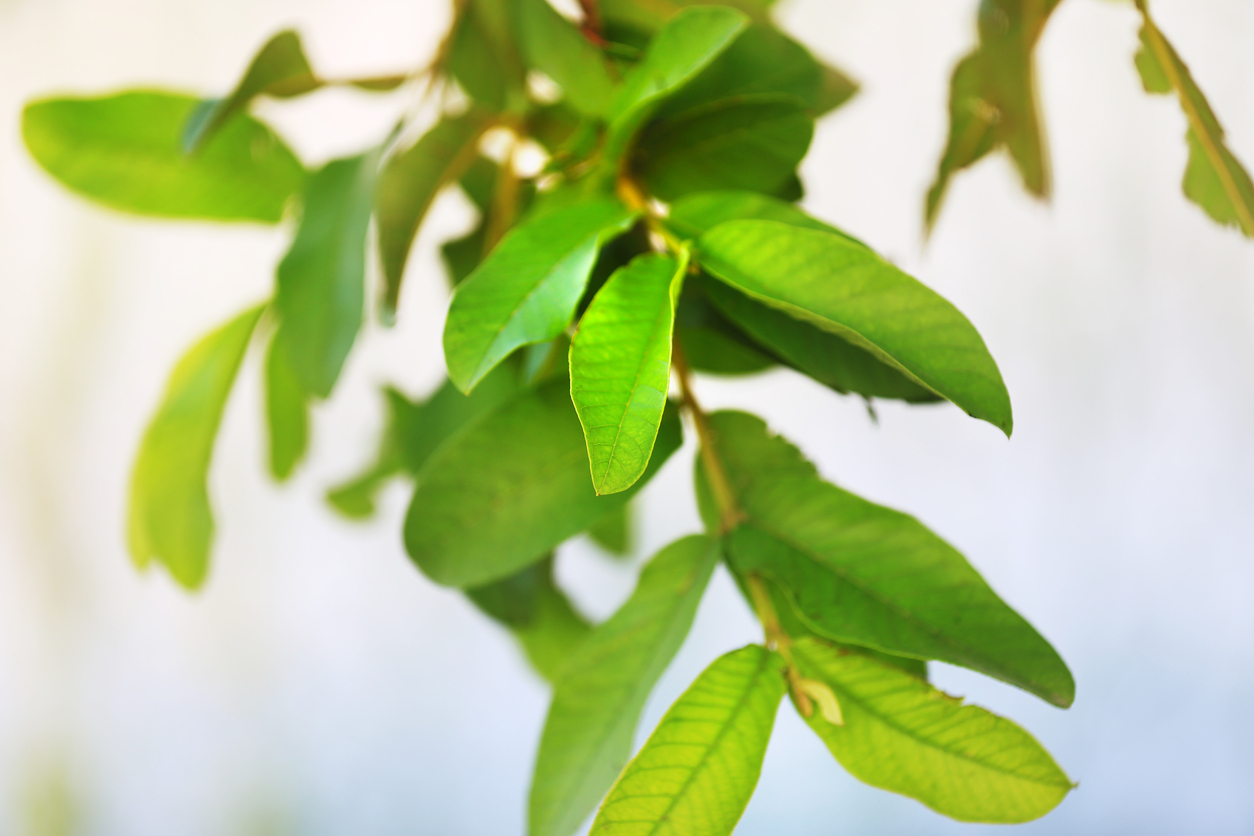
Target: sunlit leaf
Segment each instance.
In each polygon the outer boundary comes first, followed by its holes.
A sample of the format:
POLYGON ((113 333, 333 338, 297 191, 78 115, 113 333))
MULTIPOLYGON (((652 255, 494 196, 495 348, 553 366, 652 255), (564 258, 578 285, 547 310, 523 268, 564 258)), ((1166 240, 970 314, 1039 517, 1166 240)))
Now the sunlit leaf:
POLYGON ((634 730, 649 693, 682 644, 719 555, 716 542, 707 537, 696 535, 681 539, 661 550, 644 569, 635 592, 613 617, 593 631, 558 681, 541 739, 529 803, 529 833, 533 836, 570 836, 593 809, 626 764, 631 753, 634 730))
POLYGON ((601 51, 545 0, 517 0, 519 45, 528 64, 546 74, 562 88, 569 103, 585 115, 602 116, 607 112, 614 93, 614 84, 601 51))
POLYGON ((752 644, 718 658, 671 707, 636 757, 631 761, 603 803, 589 834, 594 836, 730 836, 755 790, 780 700, 786 690, 780 657, 762 647, 752 644))
POLYGON ((271 341, 267 352, 265 368, 265 397, 269 447, 269 465, 271 474, 280 481, 286 480, 304 455, 308 446, 309 424, 307 398, 278 338, 271 341))

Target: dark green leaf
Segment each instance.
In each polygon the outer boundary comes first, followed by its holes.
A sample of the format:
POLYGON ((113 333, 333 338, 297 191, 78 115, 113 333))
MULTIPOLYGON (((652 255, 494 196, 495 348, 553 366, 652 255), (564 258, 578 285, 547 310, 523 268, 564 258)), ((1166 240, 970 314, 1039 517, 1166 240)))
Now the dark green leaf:
POLYGON ((774 360, 744 342, 719 329, 706 327, 685 327, 677 330, 676 337, 692 370, 709 374, 734 376, 752 374, 766 370, 776 365, 774 360))
POLYGON ((363 319, 366 243, 376 178, 377 154, 371 153, 331 162, 310 177, 305 196, 303 215, 292 246, 278 267, 276 305, 281 323, 278 335, 302 388, 311 396, 328 397, 357 335, 363 319))
POLYGON ((453 76, 472 100, 494 111, 504 111, 522 103, 524 94, 524 70, 511 33, 514 24, 506 0, 465 0, 459 4, 462 10, 450 45, 448 67, 453 76))
POLYGON ((482 261, 486 250, 487 226, 486 220, 481 220, 474 229, 462 237, 450 240, 441 245, 440 250, 450 284, 455 287, 469 277, 482 261))
POLYGON ((603 550, 616 557, 629 557, 634 547, 634 516, 631 504, 625 504, 617 511, 607 515, 590 526, 586 532, 592 541, 603 550))
POLYGON ((201 585, 206 575, 214 529, 207 479, 218 427, 245 352, 263 307, 252 308, 200 340, 179 362, 170 377, 161 404, 145 432, 131 478, 128 533, 130 553, 141 569, 155 560, 166 567, 177 581, 191 590, 201 585))
POLYGON ((410 147, 391 156, 380 173, 375 203, 375 214, 385 285, 381 313, 386 322, 394 319, 405 266, 412 243, 427 211, 441 188, 458 179, 477 157, 479 138, 492 122, 485 111, 473 109, 459 116, 444 118, 410 147))
POLYGON ((810 229, 829 232, 841 236, 854 243, 863 244, 845 232, 813 217, 791 203, 781 199, 752 191, 718 190, 685 195, 671 205, 665 224, 681 238, 694 239, 721 223, 732 220, 770 220, 810 229))
POLYGON ((267 354, 265 369, 265 392, 267 423, 269 434, 269 463, 271 474, 280 481, 286 480, 305 453, 308 445, 309 422, 307 398, 285 354, 278 336, 271 341, 267 354))
POLYGON ((528 64, 546 74, 564 90, 566 100, 582 113, 593 116, 604 116, 614 93, 614 84, 601 51, 545 0, 517 0, 518 36, 522 52, 528 64))
POLYGON ((571 398, 584 429, 593 483, 598 494, 616 493, 630 487, 645 473, 667 402, 675 307, 687 267, 687 258, 679 261, 667 256, 652 254, 641 256, 616 272, 591 303, 572 341, 570 353, 571 398))
POLYGON ((719 278, 753 298, 839 336, 905 374, 911 380, 949 400, 974 417, 988 421, 1010 435, 1012 428, 1011 404, 998 368, 977 331, 953 305, 913 278, 879 258, 875 253, 838 235, 773 221, 744 220, 723 222, 700 237, 700 264, 719 278))
MULTIPOLYGON (((741 573, 760 573, 781 585, 812 630, 834 639, 899 655, 943 661, 970 668, 1027 690, 1058 706, 1070 706, 1074 696, 1074 680, 1058 653, 1027 622, 999 598, 962 555, 912 517, 869 502, 822 480, 814 468, 787 440, 771 435, 762 420, 743 413, 721 412, 710 417, 719 455, 745 520, 727 536, 728 561, 741 573)), ((705 480, 704 466, 698 461, 699 479, 705 480)))
POLYGON ((558 680, 539 747, 529 806, 529 833, 533 836, 571 836, 612 784, 630 756, 634 731, 649 693, 678 650, 690 628, 699 602, 719 556, 716 542, 707 537, 696 535, 681 539, 660 551, 643 570, 636 591, 612 618, 594 630, 558 680))
POLYGON ((781 658, 761 646, 751 645, 718 658, 673 705, 607 796, 592 826, 589 836, 730 836, 755 790, 780 700, 786 691, 781 658))
POLYGON ((1057 806, 1074 786, 1045 749, 1027 732, 1008 720, 944 694, 920 680, 874 660, 805 637, 793 644, 792 653, 802 675, 829 686, 839 702, 844 725, 833 725, 816 712, 806 720, 845 768, 858 778, 874 786, 914 797, 938 812, 962 821, 1017 824, 1041 817, 1057 806))
POLYGON ((185 155, 181 146, 182 127, 199 101, 192 96, 153 91, 131 91, 105 97, 46 99, 27 104, 23 114, 23 136, 29 152, 46 171, 70 189, 115 209, 146 215, 173 218, 278 223, 291 196, 301 188, 305 170, 293 154, 270 129, 246 115, 226 126, 197 156, 185 155))
POLYGON ((519 347, 552 339, 562 333, 571 321, 602 242, 626 230, 636 216, 615 200, 597 199, 528 218, 511 230, 468 279, 459 285, 451 303, 444 331, 445 356, 452 381, 467 392, 493 367, 519 347))
POLYGON ((652 194, 669 201, 690 193, 720 189, 739 189, 772 194, 788 183, 809 147, 813 131, 813 121, 796 99, 773 95, 730 98, 704 105, 652 124, 638 139, 632 165, 652 194))
POLYGON ((582 430, 570 399, 567 381, 558 379, 516 397, 440 446, 423 467, 405 525, 405 547, 420 568, 437 583, 454 586, 475 586, 512 574, 626 503, 680 444, 681 433, 677 415, 671 409, 663 420, 648 473, 629 490, 598 498, 593 489, 582 430))

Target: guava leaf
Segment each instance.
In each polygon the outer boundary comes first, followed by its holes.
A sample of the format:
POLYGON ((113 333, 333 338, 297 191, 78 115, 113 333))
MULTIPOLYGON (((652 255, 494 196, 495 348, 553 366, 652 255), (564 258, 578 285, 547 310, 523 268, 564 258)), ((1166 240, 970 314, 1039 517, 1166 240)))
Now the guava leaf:
POLYGON ((285 481, 291 474, 305 453, 308 446, 309 428, 309 412, 306 394, 301 386, 277 336, 270 341, 265 364, 265 399, 269 446, 269 465, 271 474, 279 481, 285 481))
POLYGON ((579 32, 573 24, 562 16, 545 0, 517 0, 518 40, 526 63, 547 75, 563 89, 567 101, 581 113, 591 116, 605 116, 614 95, 614 83, 601 50, 579 32))

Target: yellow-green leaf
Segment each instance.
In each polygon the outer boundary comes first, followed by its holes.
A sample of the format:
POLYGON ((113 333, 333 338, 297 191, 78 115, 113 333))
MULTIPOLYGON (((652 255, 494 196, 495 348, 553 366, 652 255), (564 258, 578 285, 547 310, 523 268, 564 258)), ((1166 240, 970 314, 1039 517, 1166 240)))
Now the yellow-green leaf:
POLYGON ((308 447, 309 421, 307 397, 277 337, 272 339, 267 354, 265 368, 265 398, 269 445, 269 464, 271 474, 280 481, 287 480, 308 447))

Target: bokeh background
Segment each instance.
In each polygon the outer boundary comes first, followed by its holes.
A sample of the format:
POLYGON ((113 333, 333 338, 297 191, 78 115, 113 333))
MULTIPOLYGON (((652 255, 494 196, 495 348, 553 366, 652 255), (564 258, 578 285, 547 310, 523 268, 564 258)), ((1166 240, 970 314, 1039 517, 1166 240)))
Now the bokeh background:
MULTIPOLYGON (((375 522, 351 525, 327 511, 321 493, 367 458, 382 414, 376 386, 387 381, 420 395, 440 378, 439 337, 446 296, 435 247, 470 223, 461 195, 444 196, 418 242, 396 330, 366 333, 334 398, 316 411, 313 459, 283 488, 266 478, 256 358, 246 367, 222 428, 212 480, 220 527, 210 583, 189 597, 160 574, 132 571, 123 547, 125 481, 140 434, 176 358, 200 334, 267 294, 289 230, 137 221, 78 201, 40 172, 20 147, 19 107, 35 94, 157 85, 206 93, 228 89, 259 44, 280 27, 298 26, 316 65, 329 76, 393 71, 426 61, 449 19, 446 0, 0 0, 0 833, 21 836, 285 836, 289 834, 521 834, 528 775, 548 694, 502 631, 417 573, 399 545, 406 489, 393 485, 375 522)), ((1248 834, 1254 832, 1254 244, 1215 226, 1181 196, 1184 120, 1172 99, 1144 96, 1131 62, 1138 23, 1129 3, 1069 0, 1047 28, 1038 63, 1057 183, 1051 206, 1028 200, 1000 156, 959 177, 930 244, 922 244, 921 201, 943 143, 948 72, 974 40, 974 0, 790 0, 779 11, 791 32, 865 85, 857 99, 821 124, 804 171, 809 209, 862 237, 956 303, 979 327, 1000 364, 1016 406, 1014 440, 949 408, 881 405, 876 425, 862 407, 784 370, 733 384, 702 378, 697 392, 709 404, 757 409, 845 487, 917 515, 958 547, 1062 651, 1079 681, 1075 708, 1063 713, 1007 686, 934 664, 939 686, 1020 720, 1053 751, 1081 787, 1026 834, 1248 834)), ((790 710, 784 710, 740 834, 976 833, 848 777, 790 710)), ((1254 5, 1245 0, 1159 0, 1154 10, 1221 115, 1238 156, 1254 164, 1254 5)), ((262 110, 311 164, 368 146, 408 107, 405 98, 332 91, 262 110)), ((717 575, 687 644, 652 698, 641 735, 711 658, 758 636, 728 578, 717 575)), ((689 445, 642 494, 636 563, 673 536, 696 530, 689 445)), ((630 592, 636 564, 613 562, 579 539, 561 549, 558 573, 588 615, 604 618, 630 592)))

